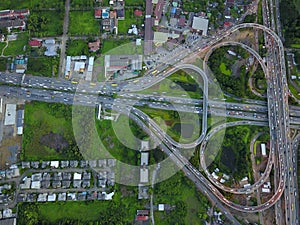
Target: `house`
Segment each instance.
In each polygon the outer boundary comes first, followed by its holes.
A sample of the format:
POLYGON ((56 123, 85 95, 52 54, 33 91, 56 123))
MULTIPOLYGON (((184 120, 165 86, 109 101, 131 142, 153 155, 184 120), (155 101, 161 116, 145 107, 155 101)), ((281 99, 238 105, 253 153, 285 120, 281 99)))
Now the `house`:
POLYGON ((94 18, 97 19, 101 19, 102 15, 102 10, 100 9, 95 9, 94 14, 94 18))
POLYGON ((184 16, 181 16, 178 22, 178 26, 180 27, 184 27, 185 25, 186 20, 184 16))
POLYGON ((51 161, 50 166, 53 168, 58 168, 59 166, 59 161, 51 161))
POLYGON ((108 19, 109 17, 109 8, 106 8, 102 9, 102 19, 108 19))
POLYGON ((95 52, 99 50, 100 48, 100 40, 98 39, 94 42, 90 42, 88 43, 88 47, 90 52, 95 52))
POLYGON ((33 39, 29 41, 29 45, 32 47, 41 47, 42 46, 42 42, 36 39, 33 39))
POLYGON ((124 8, 119 8, 121 9, 116 9, 116 12, 118 20, 124 20, 125 19, 125 15, 124 8))
POLYGON ((139 17, 143 15, 143 12, 141 10, 137 9, 135 10, 134 11, 134 15, 139 17))
POLYGON ((54 192, 53 194, 49 194, 48 197, 47 201, 50 202, 56 201, 56 195, 54 192))
POLYGON ((12 29, 18 29, 22 31, 25 30, 26 24, 23 20, 22 20, 16 19, 18 20, 0 20, 0 29, 3 28, 7 28, 8 32, 10 33, 12 29))
POLYGON ((17 56, 14 62, 16 71, 16 73, 18 73, 23 74, 27 68, 27 58, 25 58, 22 56, 18 57, 17 56))
POLYGON ((44 41, 44 45, 47 49, 44 54, 46 55, 44 56, 56 56, 57 54, 57 45, 55 44, 55 40, 53 39, 48 39, 44 41))
POLYGON ((208 24, 209 21, 206 19, 200 17, 196 17, 194 16, 192 25, 192 29, 198 32, 201 31, 203 36, 207 36, 208 24))

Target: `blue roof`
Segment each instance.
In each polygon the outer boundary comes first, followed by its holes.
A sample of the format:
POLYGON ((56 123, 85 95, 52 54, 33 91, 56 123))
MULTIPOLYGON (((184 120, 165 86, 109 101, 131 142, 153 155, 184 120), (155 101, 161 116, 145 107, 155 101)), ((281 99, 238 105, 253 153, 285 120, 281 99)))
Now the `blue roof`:
POLYGON ((174 6, 171 10, 171 13, 174 14, 176 13, 176 8, 174 6))

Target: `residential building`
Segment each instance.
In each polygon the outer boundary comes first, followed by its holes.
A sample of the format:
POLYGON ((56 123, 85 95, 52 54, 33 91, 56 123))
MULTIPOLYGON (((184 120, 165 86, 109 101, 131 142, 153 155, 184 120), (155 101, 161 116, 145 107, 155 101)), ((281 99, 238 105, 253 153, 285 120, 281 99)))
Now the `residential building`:
POLYGON ((97 40, 93 42, 89 42, 88 45, 89 51, 91 52, 95 52, 99 50, 100 46, 100 41, 98 38, 97 40))
POLYGON ((41 47, 42 45, 42 41, 35 39, 33 39, 29 41, 29 45, 32 47, 41 47))
POLYGON ((94 14, 95 19, 101 19, 102 15, 102 10, 100 9, 95 9, 94 14))

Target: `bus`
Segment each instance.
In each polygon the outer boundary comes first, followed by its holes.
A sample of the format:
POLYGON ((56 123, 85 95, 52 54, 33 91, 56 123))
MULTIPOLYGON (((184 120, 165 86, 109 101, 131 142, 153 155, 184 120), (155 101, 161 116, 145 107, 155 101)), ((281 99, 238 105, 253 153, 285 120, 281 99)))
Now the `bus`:
POLYGON ((112 83, 111 86, 113 87, 117 87, 119 85, 115 83, 112 83))
POLYGON ((73 81, 70 82, 73 84, 78 84, 78 82, 73 80, 73 81))
POLYGON ((134 80, 133 83, 136 83, 140 80, 134 80))

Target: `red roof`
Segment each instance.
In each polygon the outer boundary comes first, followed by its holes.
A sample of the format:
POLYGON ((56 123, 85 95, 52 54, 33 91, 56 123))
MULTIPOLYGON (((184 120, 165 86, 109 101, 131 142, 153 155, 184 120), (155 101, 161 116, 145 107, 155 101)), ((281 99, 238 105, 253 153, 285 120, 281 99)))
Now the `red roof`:
POLYGON ((144 13, 140 10, 136 9, 134 12, 134 15, 137 16, 142 16, 143 14, 144 13))
POLYGON ((182 16, 179 20, 179 26, 184 26, 185 24, 185 18, 183 17, 182 16))
POLYGON ((101 17, 102 13, 102 10, 100 9, 96 9, 94 13, 94 17, 101 17))
POLYGON ((136 216, 136 220, 139 221, 144 221, 148 219, 148 216, 136 216))
POLYGON ((230 26, 232 24, 229 22, 224 22, 224 26, 230 26))
POLYGON ((30 46, 33 47, 40 47, 41 45, 41 41, 35 40, 30 40, 29 43, 30 46))

